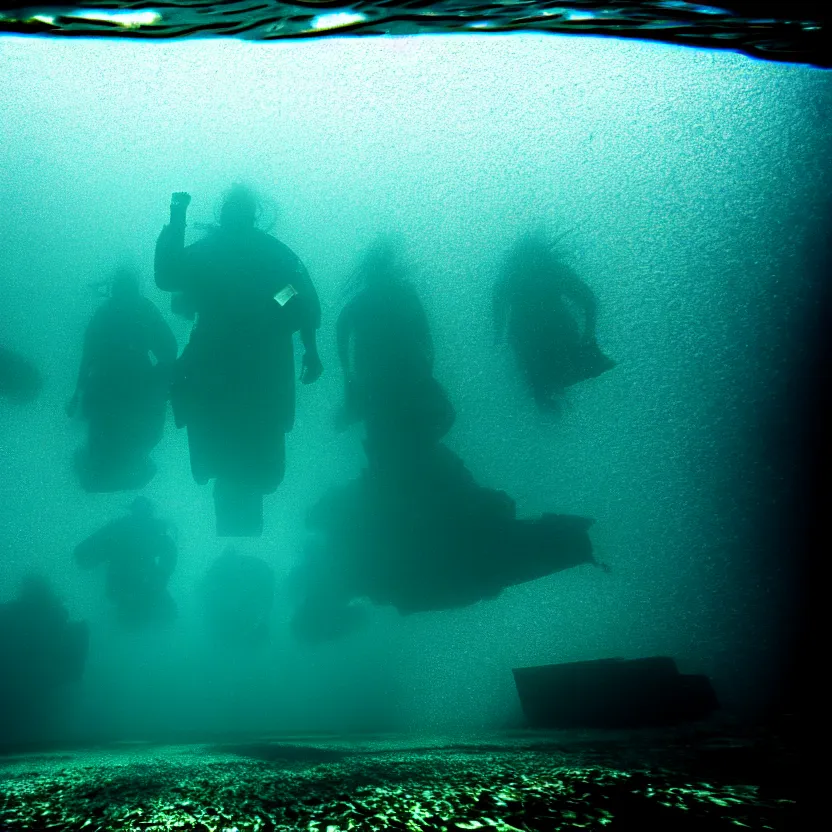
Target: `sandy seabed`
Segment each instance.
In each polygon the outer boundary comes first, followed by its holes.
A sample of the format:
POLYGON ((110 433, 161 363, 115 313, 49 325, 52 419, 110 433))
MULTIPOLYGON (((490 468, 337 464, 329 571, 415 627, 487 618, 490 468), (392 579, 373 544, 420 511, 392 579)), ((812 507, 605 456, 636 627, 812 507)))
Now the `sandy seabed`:
POLYGON ((520 732, 458 737, 372 736, 268 736, 194 744, 114 743, 85 748, 21 749, 0 755, 0 830, 173 830, 209 832, 384 830, 615 830, 790 830, 798 827, 797 756, 781 736, 767 731, 726 732, 689 729, 678 731, 624 733, 520 732))

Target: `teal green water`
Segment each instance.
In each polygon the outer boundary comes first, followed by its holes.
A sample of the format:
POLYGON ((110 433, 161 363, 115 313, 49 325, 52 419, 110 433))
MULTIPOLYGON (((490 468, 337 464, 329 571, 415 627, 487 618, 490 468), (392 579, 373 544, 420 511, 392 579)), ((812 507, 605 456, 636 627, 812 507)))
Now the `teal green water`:
MULTIPOLYGON (((68 707, 67 730, 129 735, 178 729, 480 728, 520 720, 511 667, 614 656, 673 655, 684 670, 712 675, 724 700, 744 703, 768 684, 788 605, 774 564, 758 553, 772 506, 766 408, 789 388, 792 348, 813 298, 815 257, 830 185, 832 76, 809 68, 757 62, 735 55, 605 40, 526 37, 309 42, 289 45, 0 40, 1 337, 38 364, 46 381, 38 401, 0 411, 0 599, 11 598, 22 575, 34 567, 48 575, 74 618, 89 621, 91 637, 87 670, 68 707), (174 190, 192 193, 191 221, 213 223, 221 192, 236 179, 250 182, 266 197, 265 225, 304 259, 324 307, 319 342, 325 373, 318 385, 298 390, 296 429, 288 436, 286 480, 266 504, 266 532, 237 548, 272 564, 278 587, 270 644, 255 653, 219 652, 204 639, 196 609, 195 584, 224 546, 214 535, 211 495, 191 480, 185 436, 171 424, 153 456, 160 471, 144 491, 176 527, 180 558, 170 586, 181 616, 165 633, 124 634, 112 625, 99 579, 78 572, 69 554, 79 540, 127 508, 132 495, 85 495, 74 481, 69 461, 83 433, 62 411, 74 385, 84 327, 99 301, 88 285, 125 263, 141 271, 147 295, 167 313, 167 300, 153 285, 153 247, 174 190), (584 567, 509 589, 497 599, 459 610, 402 617, 389 608, 372 609, 369 627, 346 640, 312 649, 294 643, 287 628, 294 597, 289 577, 302 552, 304 512, 331 486, 355 476, 363 463, 358 430, 339 435, 331 427, 341 392, 333 335, 346 278, 377 232, 400 231, 433 330, 436 370, 458 413, 447 442, 482 484, 509 492, 523 517, 553 510, 593 517, 593 546, 612 573, 584 567), (571 390, 560 422, 542 419, 518 379, 508 351, 491 346, 490 299, 500 259, 518 234, 539 222, 554 232, 575 228, 563 242, 566 259, 598 295, 598 342, 619 362, 615 370, 571 390)), ((181 348, 191 325, 168 314, 181 348)))

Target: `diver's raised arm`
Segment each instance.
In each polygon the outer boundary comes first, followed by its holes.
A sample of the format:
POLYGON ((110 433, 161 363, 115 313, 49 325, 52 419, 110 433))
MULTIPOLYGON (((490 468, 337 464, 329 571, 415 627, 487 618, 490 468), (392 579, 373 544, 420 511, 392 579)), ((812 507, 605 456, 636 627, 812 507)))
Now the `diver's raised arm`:
POLYGON ((184 239, 186 222, 186 211, 191 199, 187 193, 177 192, 172 195, 169 224, 164 227, 157 241, 155 253, 155 279, 157 287, 164 291, 179 291, 187 288, 184 239))

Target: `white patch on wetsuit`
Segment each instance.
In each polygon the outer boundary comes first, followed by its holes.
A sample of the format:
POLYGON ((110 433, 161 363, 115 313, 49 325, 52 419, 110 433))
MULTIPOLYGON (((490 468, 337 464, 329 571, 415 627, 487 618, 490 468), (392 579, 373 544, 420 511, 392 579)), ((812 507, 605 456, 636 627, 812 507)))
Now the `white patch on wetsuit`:
POLYGON ((291 284, 287 284, 284 288, 279 291, 274 297, 282 308, 288 301, 298 293, 291 284))

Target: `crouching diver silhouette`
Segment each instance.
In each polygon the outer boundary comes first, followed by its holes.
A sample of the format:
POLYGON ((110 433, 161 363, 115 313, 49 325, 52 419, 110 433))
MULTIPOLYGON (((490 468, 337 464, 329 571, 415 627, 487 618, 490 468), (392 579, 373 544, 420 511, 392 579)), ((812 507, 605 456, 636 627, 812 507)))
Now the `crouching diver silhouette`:
POLYGON ((597 377, 615 367, 617 363, 601 352, 596 339, 597 300, 591 289, 561 258, 554 249, 555 243, 539 231, 522 236, 511 249, 493 292, 493 306, 495 343, 500 343, 507 329, 507 340, 516 357, 518 366, 539 409, 544 412, 556 413, 560 410, 565 390, 572 385, 597 377))
POLYGON ((78 544, 74 551, 74 560, 81 569, 90 570, 103 565, 106 570, 106 595, 115 609, 117 620, 121 625, 132 628, 171 623, 177 616, 176 606, 167 589, 167 585, 175 569, 177 558, 177 547, 167 522, 156 516, 153 504, 146 498, 139 496, 132 502, 129 515, 113 520, 78 544))

